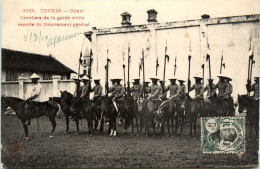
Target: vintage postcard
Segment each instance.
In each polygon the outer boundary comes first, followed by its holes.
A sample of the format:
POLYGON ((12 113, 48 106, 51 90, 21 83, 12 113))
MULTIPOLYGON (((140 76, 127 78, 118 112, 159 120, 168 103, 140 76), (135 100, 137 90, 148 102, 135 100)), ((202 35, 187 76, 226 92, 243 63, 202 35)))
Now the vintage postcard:
POLYGON ((177 0, 106 0, 26 1, 2 0, 1 65, 1 168, 8 168, 167 168, 216 168, 259 167, 259 59, 260 51, 259 30, 260 0, 242 0, 238 1, 222 0, 185 1, 177 0))

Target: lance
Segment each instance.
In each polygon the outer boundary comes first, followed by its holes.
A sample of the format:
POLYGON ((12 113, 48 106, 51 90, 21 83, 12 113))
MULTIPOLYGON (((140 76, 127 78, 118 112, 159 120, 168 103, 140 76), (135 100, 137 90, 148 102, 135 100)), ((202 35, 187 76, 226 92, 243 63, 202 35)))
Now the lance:
POLYGON ((139 68, 139 76, 140 78, 140 74, 142 69, 142 58, 140 59, 139 68))
MULTIPOLYGON (((111 61, 108 57, 108 56, 109 51, 107 47, 107 59, 106 60, 107 62, 105 67, 106 71, 106 85, 108 85, 108 81, 109 67, 109 63, 111 63, 111 61)), ((105 91, 106 95, 108 94, 107 88, 105 91)))
POLYGON ((80 72, 80 68, 82 61, 81 57, 82 59, 82 51, 85 38, 85 35, 83 38, 83 41, 80 54, 79 61, 78 74, 78 81, 79 79, 80 72))
POLYGON ((253 48, 251 60, 250 71, 250 83, 252 79, 252 65, 255 64, 254 57, 254 52, 253 54, 254 50, 254 45, 253 48))
POLYGON ((176 75, 177 63, 176 65, 177 61, 177 57, 175 57, 175 61, 174 70, 174 77, 176 75))
POLYGON ((93 54, 91 49, 90 54, 90 61, 89 74, 89 81, 90 83, 91 76, 92 64, 93 60, 92 56, 93 54))
POLYGON ((208 61, 209 65, 209 79, 211 79, 211 67, 210 60, 210 56, 211 55, 207 54, 206 61, 208 61))
POLYGON ((156 65, 156 77, 157 75, 159 65, 158 61, 158 57, 157 56, 156 65))
POLYGON ((163 80, 165 83, 165 78, 166 64, 166 59, 169 63, 169 56, 165 53, 167 53, 167 39, 166 41, 165 52, 164 65, 164 69, 163 80))
POLYGON ((125 76, 125 64, 123 64, 123 68, 124 76, 124 88, 126 89, 125 76))
POLYGON ((190 70, 191 56, 191 38, 190 41, 189 52, 190 52, 188 56, 188 64, 189 62, 188 67, 188 93, 189 95, 189 90, 191 86, 190 81, 190 70))
POLYGON ((144 87, 143 93, 143 97, 145 97, 146 90, 145 87, 145 66, 144 53, 144 49, 142 49, 142 58, 143 72, 143 89, 144 87))
POLYGON ((131 60, 130 51, 130 43, 129 41, 128 52, 128 77, 127 86, 129 89, 130 85, 130 79, 129 81, 130 75, 130 64, 131 60))
POLYGON ((204 64, 202 64, 201 68, 202 66, 202 74, 203 80, 202 81, 204 85, 204 64))

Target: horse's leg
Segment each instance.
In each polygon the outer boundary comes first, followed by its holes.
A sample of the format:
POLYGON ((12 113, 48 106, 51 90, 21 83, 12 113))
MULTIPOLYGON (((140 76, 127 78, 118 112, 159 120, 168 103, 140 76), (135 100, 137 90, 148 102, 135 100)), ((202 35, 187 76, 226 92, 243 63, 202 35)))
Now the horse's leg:
POLYGON ((155 136, 155 128, 154 119, 153 117, 151 123, 153 130, 153 136, 155 136))
POLYGON ((125 133, 127 133, 127 128, 129 124, 129 119, 127 115, 125 118, 124 132, 125 133))
POLYGON ((184 116, 184 115, 182 115, 181 120, 181 135, 183 131, 184 116))
POLYGON ((193 124, 194 126, 193 125, 194 132, 194 136, 196 136, 196 128, 197 116, 196 117, 195 115, 193 124))
POLYGON ((135 114, 135 118, 136 128, 137 129, 136 133, 138 136, 139 132, 138 121, 138 114, 135 114))
POLYGON ((101 132, 103 132, 104 128, 104 118, 100 119, 101 121, 100 133, 101 132))
POLYGON ((135 117, 131 116, 131 120, 132 130, 131 134, 135 133, 134 132, 134 118, 135 117))
POLYGON ((69 130, 69 115, 67 114, 65 115, 66 121, 66 130, 65 132, 66 134, 69 130))
POLYGON ((77 129, 76 134, 75 132, 76 135, 79 134, 79 119, 77 115, 75 117, 75 121, 77 129))
POLYGON ((178 116, 173 117, 175 118, 175 134, 177 134, 178 124, 178 116))
POLYGON ((25 135, 24 140, 29 140, 29 136, 28 127, 26 124, 26 120, 22 121, 22 122, 24 129, 25 135))
POLYGON ((190 139, 192 136, 192 122, 193 122, 191 118, 189 119, 190 127, 190 139))
POLYGON ((168 132, 168 136, 170 136, 170 117, 168 117, 167 120, 167 126, 168 132))
POLYGON ((113 136, 116 136, 117 135, 116 130, 116 116, 115 115, 114 120, 113 124, 114 122, 113 131, 113 136))
POLYGON ((49 116, 49 118, 52 124, 52 129, 50 137, 53 137, 54 132, 56 127, 55 114, 53 115, 55 116, 49 116))

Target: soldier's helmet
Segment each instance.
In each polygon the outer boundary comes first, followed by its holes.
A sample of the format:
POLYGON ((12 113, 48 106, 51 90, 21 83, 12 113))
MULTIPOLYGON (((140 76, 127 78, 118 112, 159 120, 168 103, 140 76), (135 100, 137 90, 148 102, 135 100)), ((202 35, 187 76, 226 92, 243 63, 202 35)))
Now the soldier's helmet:
POLYGON ((30 79, 40 79, 40 76, 35 73, 33 73, 30 77, 30 79))

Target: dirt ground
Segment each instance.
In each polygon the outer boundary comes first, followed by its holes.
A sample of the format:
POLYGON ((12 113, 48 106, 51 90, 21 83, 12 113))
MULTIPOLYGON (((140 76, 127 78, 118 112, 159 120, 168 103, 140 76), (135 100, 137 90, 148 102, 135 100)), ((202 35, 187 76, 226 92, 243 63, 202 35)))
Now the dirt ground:
MULTIPOLYGON (((188 129, 186 125, 183 135, 178 134, 173 137, 164 136, 160 136, 158 128, 155 138, 151 136, 147 137, 142 133, 140 136, 124 134, 122 124, 118 126, 118 136, 114 137, 110 137, 106 133, 89 136, 88 132, 86 119, 82 121, 81 132, 78 136, 74 134, 76 130, 75 122, 70 121, 70 132, 64 135, 65 127, 65 118, 57 119, 57 127, 53 138, 49 138, 49 134, 51 130, 51 123, 47 117, 43 117, 39 118, 40 131, 37 130, 37 120, 33 118, 31 126, 29 126, 30 136, 30 141, 23 141, 24 134, 22 125, 19 119, 14 115, 2 116, 1 133, 2 151, 1 160, 5 168, 29 167, 66 168, 108 167, 112 168, 147 167, 214 167, 257 167, 258 163, 258 141, 254 138, 246 140, 246 153, 240 161, 235 154, 204 154, 200 151, 201 147, 200 136, 200 127, 196 128, 198 133, 196 138, 188 138, 188 129)), ((248 137, 248 128, 247 130, 247 139, 248 137)))

